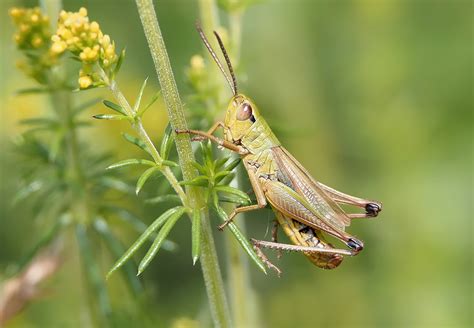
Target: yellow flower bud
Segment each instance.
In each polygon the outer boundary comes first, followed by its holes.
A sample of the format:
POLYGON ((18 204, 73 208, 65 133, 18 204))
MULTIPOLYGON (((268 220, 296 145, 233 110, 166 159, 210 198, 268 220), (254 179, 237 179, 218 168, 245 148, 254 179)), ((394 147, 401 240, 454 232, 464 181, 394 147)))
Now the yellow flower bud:
POLYGON ((97 22, 93 21, 90 25, 90 31, 95 33, 99 32, 100 28, 99 24, 97 22))
POLYGON ((90 76, 81 76, 78 80, 79 85, 81 89, 84 89, 89 87, 92 83, 92 78, 91 80, 90 76))
POLYGON ((81 7, 79 11, 79 15, 83 16, 84 17, 88 16, 87 15, 87 9, 83 7, 81 7))
POLYGON ((22 16, 23 12, 23 10, 15 7, 10 9, 10 16, 13 18, 17 18, 21 16, 22 16))
POLYGON ((65 10, 61 10, 60 14, 59 15, 60 20, 64 21, 64 19, 65 21, 68 15, 67 12, 65 10))
POLYGON ((51 48, 51 51, 56 54, 60 54, 64 52, 66 50, 67 46, 65 42, 60 41, 58 42, 54 42, 51 48))

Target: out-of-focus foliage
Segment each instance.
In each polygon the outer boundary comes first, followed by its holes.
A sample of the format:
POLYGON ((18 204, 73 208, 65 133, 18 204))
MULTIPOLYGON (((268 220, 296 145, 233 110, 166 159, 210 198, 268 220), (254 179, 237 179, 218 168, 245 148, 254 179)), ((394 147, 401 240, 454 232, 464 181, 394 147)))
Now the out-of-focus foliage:
MULTIPOLYGON (((280 279, 253 268, 252 280, 261 303, 261 316, 268 327, 406 327, 466 327, 472 325, 472 179, 472 107, 473 64, 472 5, 470 1, 295 1, 277 0, 262 2, 246 11, 243 21, 243 37, 240 61, 246 76, 237 76, 242 91, 253 98, 286 147, 318 180, 346 192, 382 201, 385 208, 377 219, 354 223, 350 231, 365 241, 366 248, 358 257, 347 259, 337 270, 325 271, 314 268, 301 254, 286 254, 276 263, 284 272, 280 279)), ((11 5, 32 5, 30 1, 8 1, 1 2, 0 57, 1 168, 0 205, 0 277, 12 263, 31 247, 38 227, 32 222, 33 208, 12 207, 12 191, 18 188, 19 172, 9 147, 9 140, 21 131, 17 120, 34 116, 47 99, 40 96, 15 97, 14 92, 30 83, 18 74, 14 64, 17 57, 11 37, 13 29, 6 15, 11 5)), ((189 223, 181 219, 172 230, 172 238, 181 245, 178 254, 162 253, 159 261, 152 262, 144 274, 156 303, 150 309, 164 326, 194 318, 206 304, 199 269, 190 269, 190 237, 178 233, 180 227, 188 227, 189 223)), ((151 75, 153 68, 133 1, 107 2, 87 2, 88 9, 107 31, 113 32, 116 43, 127 46, 127 66, 122 68, 121 83, 126 91, 135 89, 142 77, 151 75)), ((160 1, 159 17, 180 90, 184 95, 191 90, 186 83, 186 68, 191 57, 203 49, 193 25, 199 11, 194 1, 160 1)), ((36 303, 12 323, 12 327, 74 325, 80 319, 80 266, 73 265, 50 283, 55 296, 36 303)), ((125 149, 115 136, 120 127, 108 127, 97 122, 87 133, 86 138, 110 144, 99 146, 115 150, 122 157, 134 151, 132 147, 125 149)), ((268 210, 262 210, 248 218, 248 237, 267 238, 273 214, 268 210)), ((125 310, 133 300, 122 299, 123 286, 112 278, 109 282, 112 301, 125 310)), ((148 111, 147 115, 154 116, 147 125, 150 130, 163 131, 165 124, 162 113, 148 111)), ((85 4, 82 0, 65 1, 65 9, 74 11, 85 4)), ((144 217, 151 218, 162 212, 159 204, 148 207, 144 217)), ((67 261, 78 262, 74 256, 67 261)))

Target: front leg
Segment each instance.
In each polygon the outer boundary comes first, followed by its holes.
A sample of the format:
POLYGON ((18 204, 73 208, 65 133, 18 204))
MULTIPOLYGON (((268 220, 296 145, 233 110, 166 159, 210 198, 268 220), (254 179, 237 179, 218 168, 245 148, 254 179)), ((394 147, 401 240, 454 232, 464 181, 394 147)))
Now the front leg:
MULTIPOLYGON (((197 135, 210 140, 216 143, 220 146, 224 148, 228 149, 237 153, 240 155, 246 155, 250 152, 247 149, 239 145, 236 145, 230 142, 223 139, 218 138, 207 132, 189 129, 183 130, 176 129, 175 132, 178 134, 184 133, 197 135)), ((218 125, 217 127, 214 129, 217 129, 218 125)))
MULTIPOLYGON (((213 135, 215 131, 219 128, 224 128, 224 123, 221 121, 217 121, 207 132, 207 134, 212 135, 213 135)), ((201 136, 198 136, 192 139, 194 141, 201 141, 205 139, 205 138, 201 136)))
POLYGON ((319 182, 318 183, 320 186, 335 202, 356 206, 365 209, 366 213, 356 214, 347 214, 351 218, 359 218, 376 217, 382 209, 382 204, 378 202, 364 199, 346 194, 336 190, 319 182))
POLYGON ((251 185, 254 191, 256 196, 257 204, 235 208, 233 212, 229 216, 228 220, 227 220, 222 224, 217 227, 221 230, 231 222, 238 213, 241 213, 260 209, 266 207, 267 201, 263 190, 254 171, 248 165, 244 160, 243 162, 248 174, 251 185))

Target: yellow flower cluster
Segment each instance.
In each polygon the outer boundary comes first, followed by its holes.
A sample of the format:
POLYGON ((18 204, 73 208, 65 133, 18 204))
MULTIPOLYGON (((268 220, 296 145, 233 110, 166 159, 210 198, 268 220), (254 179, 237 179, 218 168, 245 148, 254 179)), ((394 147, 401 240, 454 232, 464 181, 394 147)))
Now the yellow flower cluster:
POLYGON ((81 88, 88 88, 95 82, 100 82, 100 78, 98 74, 94 74, 94 65, 97 64, 108 74, 113 64, 117 63, 118 57, 115 51, 115 45, 108 35, 103 34, 98 23, 94 21, 90 22, 85 8, 80 8, 79 12, 72 12, 60 11, 57 33, 50 38, 53 42, 51 49, 55 54, 61 54, 68 50, 79 58, 83 65, 78 82, 81 88))
POLYGON ((17 62, 17 66, 25 72, 29 76, 33 78, 42 84, 47 83, 49 71, 53 65, 57 64, 57 55, 50 50, 51 40, 51 29, 50 20, 44 15, 38 7, 32 8, 15 8, 10 9, 9 13, 12 18, 17 30, 14 36, 15 43, 20 50, 27 52, 27 58, 17 62))
POLYGON ((17 33, 14 35, 14 39, 17 45, 20 49, 37 49, 43 47, 49 47, 49 42, 51 35, 51 26, 48 17, 43 15, 38 7, 32 8, 15 8, 10 9, 10 15, 18 29, 17 33))

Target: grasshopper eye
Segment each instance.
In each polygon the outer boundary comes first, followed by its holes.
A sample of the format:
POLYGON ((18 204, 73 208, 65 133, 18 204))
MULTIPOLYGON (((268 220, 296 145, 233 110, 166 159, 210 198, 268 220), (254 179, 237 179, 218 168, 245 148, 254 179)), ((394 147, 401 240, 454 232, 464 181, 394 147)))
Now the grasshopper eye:
POLYGON ((250 119, 253 121, 251 122, 255 122, 255 120, 253 116, 253 111, 251 105, 247 103, 244 103, 239 109, 237 112, 236 116, 237 120, 242 121, 244 121, 250 119))

